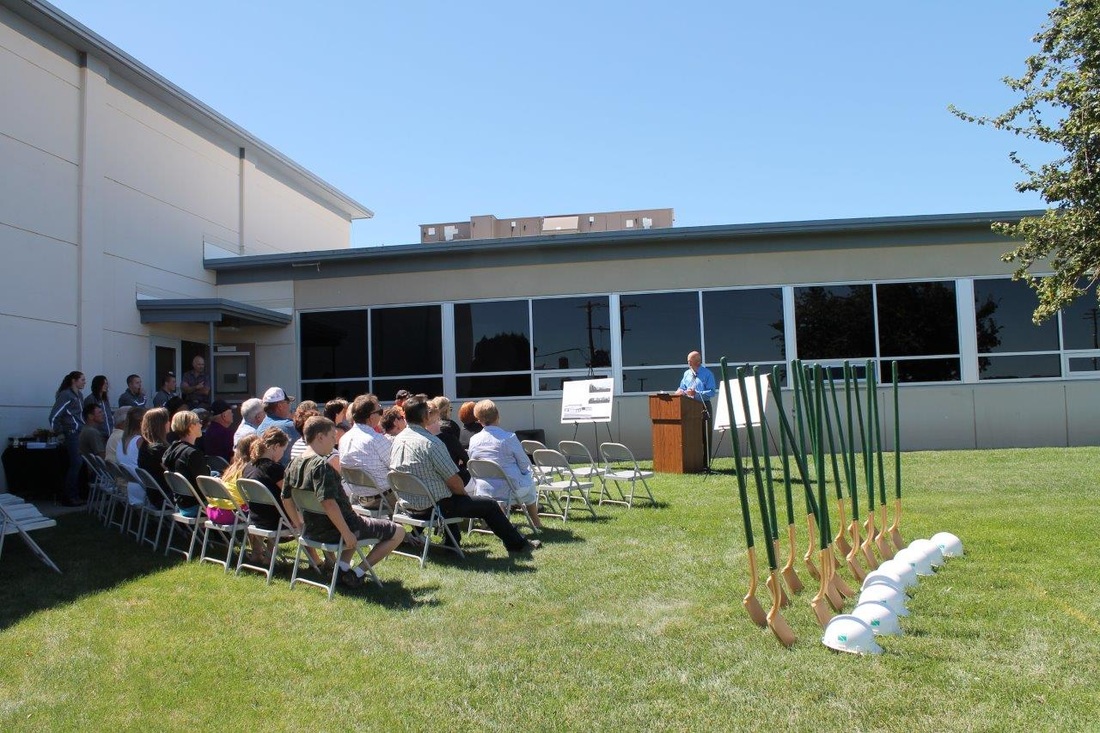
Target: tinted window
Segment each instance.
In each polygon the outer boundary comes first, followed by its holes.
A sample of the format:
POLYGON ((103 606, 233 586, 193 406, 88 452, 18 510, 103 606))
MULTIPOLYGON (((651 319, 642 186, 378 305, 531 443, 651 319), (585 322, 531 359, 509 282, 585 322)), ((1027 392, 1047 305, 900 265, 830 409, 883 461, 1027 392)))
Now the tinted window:
MULTIPOLYGON (((898 383, 917 382, 957 381, 961 379, 960 359, 956 358, 942 358, 940 359, 910 359, 898 361, 898 383)), ((880 362, 880 380, 882 384, 892 384, 892 369, 891 362, 884 360, 880 362)))
POLYGON ((398 391, 404 389, 413 394, 424 393, 431 397, 443 395, 443 381, 441 377, 404 377, 397 379, 378 379, 372 380, 372 392, 377 395, 383 403, 388 403, 393 401, 398 391))
POLYGON ((1056 319, 1051 319, 1038 327, 1031 322, 1032 313, 1037 304, 1037 297, 1025 282, 1006 279, 974 280, 978 353, 997 353, 1054 350, 1058 350, 1058 336, 1056 319))
POLYGON ((532 306, 534 330, 534 369, 572 369, 610 366, 610 351, 608 297, 596 297, 545 299, 533 301, 532 306))
POLYGON ((700 344, 699 305, 697 292, 642 295, 622 295, 620 302, 622 362, 624 366, 642 366, 681 363, 690 351, 698 349, 700 344))
POLYGON ((528 300, 494 302, 454 305, 454 320, 456 367, 457 373, 527 370, 531 368, 530 352, 528 300))
POLYGON ((301 400, 312 400, 322 405, 329 400, 339 397, 351 402, 356 396, 369 392, 369 383, 365 380, 347 380, 349 381, 326 382, 302 383, 302 389, 301 400))
POLYGON ((367 310, 352 310, 300 314, 301 379, 328 379, 344 377, 359 377, 368 375, 367 353, 367 310))
POLYGON ((531 378, 528 373, 518 375, 502 375, 458 377, 456 381, 457 399, 478 399, 511 396, 531 396, 531 378))
POLYGON ((930 282, 877 285, 877 298, 880 354, 884 357, 959 353, 957 311, 954 283, 930 282))
POLYGON ((795 288, 796 334, 799 358, 803 360, 836 359, 875 356, 874 327, 870 284, 849 286, 823 286, 795 288))
POLYGON ((782 290, 778 288, 703 292, 704 327, 706 350, 705 357, 708 362, 716 364, 723 355, 731 363, 783 361, 785 356, 782 290))
POLYGON ((407 374, 436 374, 442 372, 442 347, 441 310, 439 306, 418 306, 416 307, 375 309, 371 311, 371 340, 372 372, 373 376, 387 376, 407 374))
POLYGON ((1083 349, 1100 349, 1100 312, 1095 291, 1091 290, 1081 296, 1062 312, 1063 348, 1076 350, 1083 349))
POLYGON ((979 358, 979 378, 983 380, 1012 379, 1053 377, 1061 377, 1060 358, 1057 354, 1050 355, 1026 355, 979 358))
MULTIPOLYGON (((632 369, 623 371, 623 390, 627 393, 651 393, 661 391, 671 392, 677 390, 684 369, 678 368, 667 368, 665 369, 632 369)), ((716 380, 719 376, 715 372, 716 380)))

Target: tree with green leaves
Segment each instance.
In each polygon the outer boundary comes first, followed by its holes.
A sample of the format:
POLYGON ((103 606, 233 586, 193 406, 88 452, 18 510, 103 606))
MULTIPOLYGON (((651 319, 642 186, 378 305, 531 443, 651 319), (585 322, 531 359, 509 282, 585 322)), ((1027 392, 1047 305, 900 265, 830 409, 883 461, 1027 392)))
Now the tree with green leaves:
POLYGON ((1034 39, 1041 50, 1027 59, 1025 73, 1018 78, 1005 77, 1005 85, 1024 96, 1020 102, 996 117, 973 116, 950 105, 949 110, 963 120, 989 126, 1046 143, 1060 149, 1054 160, 1033 168, 1013 152, 1009 158, 1021 168, 1027 177, 1015 186, 1019 192, 1038 192, 1049 206, 1044 215, 1024 218, 1017 223, 996 223, 993 230, 1022 242, 1001 259, 1017 265, 1013 278, 1026 280, 1038 292, 1039 304, 1032 317, 1036 324, 1044 321, 1094 287, 1100 276, 1100 3, 1095 0, 1061 0, 1034 39))

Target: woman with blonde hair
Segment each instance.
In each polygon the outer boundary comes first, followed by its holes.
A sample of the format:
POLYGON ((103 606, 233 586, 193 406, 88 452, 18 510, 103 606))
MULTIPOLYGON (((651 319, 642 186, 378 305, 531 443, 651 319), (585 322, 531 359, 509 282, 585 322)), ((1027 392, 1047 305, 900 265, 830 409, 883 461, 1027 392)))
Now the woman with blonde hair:
MULTIPOLYGON (((233 460, 220 477, 221 481, 238 506, 247 512, 248 506, 237 486, 237 480, 242 474, 244 467, 250 459, 250 448, 259 436, 253 435, 246 436, 240 440, 234 450, 233 460)), ((211 498, 207 512, 207 516, 213 521, 220 524, 233 524, 235 507, 232 500, 211 498)))
MULTIPOLYGON (((182 410, 172 415, 171 428, 176 437, 176 441, 170 444, 163 457, 164 470, 176 472, 184 476, 197 491, 197 477, 201 475, 210 476, 210 469, 203 451, 195 446, 195 442, 201 435, 201 420, 193 411, 182 410)), ((199 504, 197 499, 178 495, 174 497, 181 514, 190 517, 198 516, 199 504)))

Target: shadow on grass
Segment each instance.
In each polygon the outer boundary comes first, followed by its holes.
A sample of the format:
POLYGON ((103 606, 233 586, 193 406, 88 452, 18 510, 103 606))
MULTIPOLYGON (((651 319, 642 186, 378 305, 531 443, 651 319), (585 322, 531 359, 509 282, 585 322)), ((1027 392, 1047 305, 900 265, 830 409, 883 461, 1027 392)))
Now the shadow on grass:
POLYGON ((180 556, 165 558, 162 550, 155 552, 147 545, 139 548, 132 538, 104 528, 98 521, 86 514, 78 513, 59 517, 57 527, 33 533, 33 538, 62 570, 59 576, 43 564, 17 536, 6 538, 0 563, 0 586, 3 590, 4 601, 0 606, 0 630, 13 625, 23 618, 43 610, 70 603, 78 599, 163 570, 178 564, 180 556))

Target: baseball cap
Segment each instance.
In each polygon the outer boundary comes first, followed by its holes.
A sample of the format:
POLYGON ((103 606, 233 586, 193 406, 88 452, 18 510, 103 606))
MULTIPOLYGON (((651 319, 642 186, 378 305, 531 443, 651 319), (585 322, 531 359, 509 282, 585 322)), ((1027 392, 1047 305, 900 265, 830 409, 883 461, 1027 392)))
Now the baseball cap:
POLYGON ((292 402, 296 401, 294 397, 286 394, 282 388, 278 387, 271 387, 264 394, 262 400, 264 404, 272 404, 284 401, 292 402))
POLYGON ((211 414, 216 416, 221 414, 228 410, 232 409, 230 405, 223 400, 215 400, 212 404, 210 410, 211 414))

